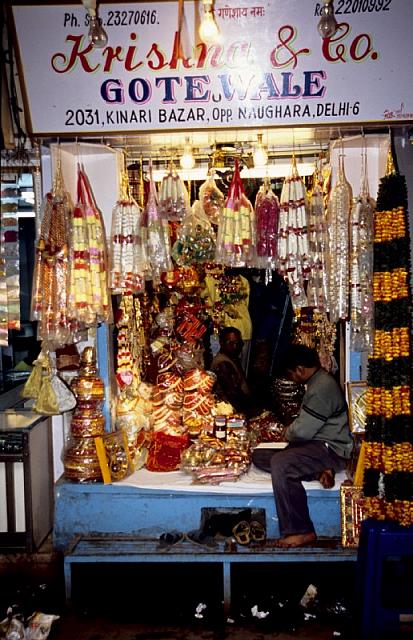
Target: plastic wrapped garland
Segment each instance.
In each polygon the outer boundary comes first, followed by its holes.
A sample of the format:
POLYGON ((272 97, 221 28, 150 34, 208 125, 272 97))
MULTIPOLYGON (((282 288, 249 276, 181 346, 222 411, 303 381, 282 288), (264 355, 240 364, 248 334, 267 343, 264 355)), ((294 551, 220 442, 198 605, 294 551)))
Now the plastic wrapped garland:
POLYGON ((143 231, 142 239, 146 242, 148 262, 148 270, 146 273, 146 278, 158 283, 163 272, 172 270, 172 265, 170 257, 170 244, 168 226, 167 221, 161 220, 159 212, 157 193, 152 174, 152 165, 150 165, 149 173, 150 175, 150 182, 149 193, 147 203, 145 210, 145 219, 146 227, 143 231))
POLYGON ((109 286, 113 293, 131 292, 138 293, 142 291, 144 284, 144 270, 145 266, 142 251, 142 245, 140 233, 141 211, 137 203, 130 195, 127 174, 122 173, 122 193, 112 212, 110 255, 110 279, 109 286))
POLYGON ((42 216, 37 244, 34 270, 32 296, 32 319, 38 321, 38 332, 39 338, 57 346, 70 342, 70 336, 72 325, 68 313, 69 277, 69 222, 72 213, 69 194, 65 190, 59 160, 51 193, 46 194, 42 208, 42 216))
POLYGON ((108 283, 108 273, 106 249, 106 236, 102 214, 97 206, 87 177, 82 168, 78 166, 78 200, 72 216, 71 225, 69 315, 84 326, 92 326, 99 322, 109 322, 111 315, 111 310, 108 283))
POLYGON ((320 167, 314 172, 314 185, 309 200, 308 233, 308 237, 310 260, 310 272, 307 290, 307 295, 308 305, 320 311, 327 311, 328 289, 328 283, 327 266, 329 258, 328 251, 328 235, 324 202, 323 187, 323 177, 320 167))
POLYGON ((191 211, 187 213, 180 226, 177 239, 172 249, 172 259, 180 266, 190 265, 194 263, 210 262, 214 259, 216 247, 216 235, 209 220, 202 209, 201 203, 197 199, 194 203, 191 211))
POLYGON ((236 158, 234 174, 229 191, 218 227, 216 262, 233 267, 244 267, 254 263, 256 233, 255 228, 255 214, 251 203, 246 196, 239 171, 238 161, 236 158))
POLYGON ((200 186, 199 195, 200 202, 204 212, 212 224, 218 225, 225 203, 225 197, 216 184, 214 177, 213 178, 214 169, 211 169, 211 173, 205 182, 200 186))
POLYGON ((345 176, 343 155, 340 154, 337 181, 331 191, 328 207, 328 220, 330 235, 330 258, 329 281, 329 302, 330 320, 335 323, 341 319, 347 320, 349 316, 348 300, 349 296, 349 224, 352 196, 352 189, 345 176))
POLYGON ((370 198, 367 180, 367 154, 363 153, 362 158, 361 186, 359 196, 354 200, 351 212, 350 225, 351 230, 350 239, 350 280, 351 348, 355 351, 369 351, 373 344, 373 260, 374 212, 375 206, 374 201, 370 198))
POLYGON ((305 184, 298 173, 294 156, 293 158, 291 174, 285 178, 280 199, 280 217, 278 237, 279 272, 288 282, 292 304, 295 310, 308 305, 304 287, 304 281, 309 277, 309 255, 307 231, 307 204, 305 184))
POLYGON ((279 219, 279 202, 277 197, 272 190, 270 180, 266 177, 263 184, 258 191, 255 202, 257 254, 256 266, 260 268, 276 269, 278 265, 277 255, 277 238, 279 219))
POLYGON ((159 212, 162 219, 169 221, 180 221, 190 209, 190 203, 187 190, 182 180, 175 170, 171 167, 167 175, 163 177, 159 193, 159 212))

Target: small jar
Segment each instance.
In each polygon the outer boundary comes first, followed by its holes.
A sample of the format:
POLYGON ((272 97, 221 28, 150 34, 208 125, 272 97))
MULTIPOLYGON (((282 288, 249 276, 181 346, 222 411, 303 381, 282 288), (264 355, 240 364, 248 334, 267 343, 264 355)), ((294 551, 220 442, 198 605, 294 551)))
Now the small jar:
POLYGON ((227 421, 225 416, 216 416, 214 420, 214 437, 222 441, 226 441, 227 435, 227 421))

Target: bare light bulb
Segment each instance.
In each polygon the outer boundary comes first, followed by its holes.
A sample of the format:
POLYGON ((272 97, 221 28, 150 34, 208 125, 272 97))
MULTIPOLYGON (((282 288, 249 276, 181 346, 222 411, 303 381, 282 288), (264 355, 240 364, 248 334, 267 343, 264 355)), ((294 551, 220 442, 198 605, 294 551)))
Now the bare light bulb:
POLYGON ((192 148, 189 142, 189 140, 187 137, 186 142, 184 148, 183 153, 180 159, 180 164, 182 169, 188 170, 194 168, 195 164, 195 157, 194 159, 192 148))
POLYGON ((262 136, 260 133, 258 136, 258 142, 257 146, 254 151, 253 154, 254 167, 263 167, 267 165, 268 161, 268 155, 264 146, 262 143, 262 136))
POLYGON ((97 15, 93 9, 89 11, 90 20, 88 36, 90 42, 94 48, 101 48, 105 47, 108 41, 107 35, 101 24, 100 20, 97 15))
POLYGON ((203 42, 207 44, 211 44, 215 43, 218 39, 219 34, 219 30, 217 26, 211 9, 211 5, 206 5, 205 7, 204 14, 201 21, 199 32, 200 37, 203 42))
POLYGON ((320 11, 321 17, 317 27, 319 33, 322 38, 328 38, 332 37, 335 33, 337 29, 337 23, 334 14, 334 10, 332 4, 332 0, 325 0, 324 4, 320 11))

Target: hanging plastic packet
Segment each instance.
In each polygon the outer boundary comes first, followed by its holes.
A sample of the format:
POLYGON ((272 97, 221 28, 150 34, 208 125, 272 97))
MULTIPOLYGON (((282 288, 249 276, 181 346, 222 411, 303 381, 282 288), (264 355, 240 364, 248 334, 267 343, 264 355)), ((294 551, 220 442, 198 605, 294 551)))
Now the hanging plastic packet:
POLYGON ((255 202, 256 227, 257 241, 257 253, 256 266, 259 268, 276 269, 277 265, 277 237, 279 218, 279 202, 277 197, 271 187, 271 182, 269 178, 264 178, 264 182, 257 194, 255 202))
POLYGON ((310 272, 308 281, 307 294, 308 305, 322 312, 327 310, 328 290, 328 281, 327 266, 329 259, 329 254, 328 235, 323 190, 323 169, 320 158, 316 165, 313 177, 313 187, 311 193, 309 194, 308 239, 310 258, 310 272))
POLYGON ((215 256, 216 244, 216 235, 209 220, 203 210, 200 201, 196 200, 193 205, 191 210, 188 211, 182 222, 178 231, 177 239, 172 249, 172 257, 179 266, 190 265, 194 263, 199 263, 213 261, 215 256))
POLYGON ((309 259, 307 229, 307 204, 305 184, 298 173, 295 159, 293 155, 290 175, 285 178, 280 199, 280 217, 278 235, 279 272, 287 280, 294 309, 299 309, 307 305, 304 282, 308 277, 309 269, 309 259))
POLYGON ((109 322, 111 315, 111 309, 108 282, 106 244, 106 236, 102 214, 98 208, 88 179, 82 167, 78 164, 78 196, 71 223, 69 312, 70 316, 86 327, 94 325, 98 322, 109 322))
POLYGON ((205 182, 200 186, 199 193, 199 198, 202 209, 212 224, 218 225, 225 203, 225 197, 218 187, 213 176, 214 172, 214 169, 210 169, 210 174, 205 182))
POLYGON ((159 193, 159 212, 162 219, 169 221, 180 221, 190 209, 190 203, 187 190, 182 180, 174 168, 172 163, 168 174, 163 178, 159 193))
POLYGON ((126 291, 137 293, 142 292, 144 285, 144 274, 145 264, 141 237, 140 233, 141 211, 137 203, 131 196, 127 172, 123 171, 121 175, 121 189, 120 196, 112 212, 112 218, 110 252, 110 289, 117 294, 126 291))
POLYGON ((254 260, 256 235, 255 230, 255 214, 251 203, 246 196, 239 171, 238 159, 236 159, 234 173, 227 198, 218 227, 216 262, 233 267, 242 267, 253 264, 254 260))
POLYGON ((159 283, 162 272, 172 271, 172 265, 170 257, 170 245, 168 225, 167 221, 161 220, 158 205, 158 199, 155 184, 153 180, 152 169, 152 164, 150 163, 149 171, 150 181, 149 193, 145 213, 146 228, 143 237, 146 237, 146 243, 148 255, 148 271, 146 274, 146 279, 152 279, 155 283, 159 283))
POLYGON ((51 193, 46 194, 42 208, 42 216, 36 250, 32 292, 32 307, 31 318, 38 321, 38 338, 60 346, 71 341, 71 332, 75 327, 68 313, 69 279, 69 255, 70 237, 69 224, 72 213, 69 193, 66 192, 61 171, 60 155, 59 155, 51 193))

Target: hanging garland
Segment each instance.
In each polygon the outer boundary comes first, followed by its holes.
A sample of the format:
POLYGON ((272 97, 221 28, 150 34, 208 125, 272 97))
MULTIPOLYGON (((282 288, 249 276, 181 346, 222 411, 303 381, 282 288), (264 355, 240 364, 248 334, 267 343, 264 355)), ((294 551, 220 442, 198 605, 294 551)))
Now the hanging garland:
POLYGON ((396 173, 390 151, 387 170, 380 183, 374 223, 374 252, 373 289, 375 330, 373 336, 373 350, 368 363, 368 376, 364 487, 366 515, 380 520, 387 519, 396 521, 403 525, 411 525, 413 521, 413 453, 411 339, 411 311, 409 235, 407 209, 407 189, 404 177, 396 173))

